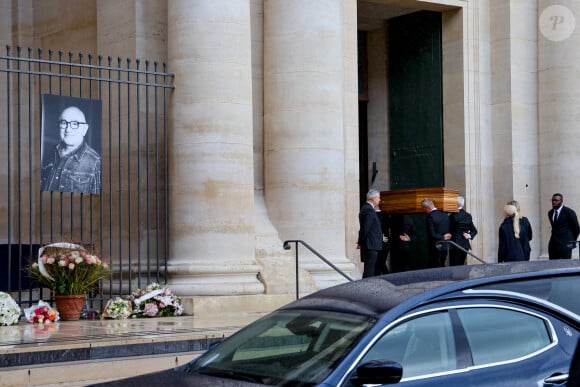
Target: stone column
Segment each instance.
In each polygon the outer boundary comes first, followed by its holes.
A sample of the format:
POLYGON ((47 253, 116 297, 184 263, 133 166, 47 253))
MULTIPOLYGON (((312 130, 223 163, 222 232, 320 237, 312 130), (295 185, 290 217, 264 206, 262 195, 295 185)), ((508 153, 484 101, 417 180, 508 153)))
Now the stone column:
MULTIPOLYGON (((119 0, 114 2, 97 2, 97 12, 98 52, 123 58, 144 59, 151 61, 166 62, 167 58, 167 2, 152 0, 119 0), (123 12, 118 11, 123 8, 123 12)), ((143 62, 140 69, 144 68, 143 62)))
MULTIPOLYGON (((444 121, 446 180, 450 179, 449 186, 460 185, 464 181, 467 209, 472 215, 479 232, 472 244, 473 254, 489 262, 495 262, 497 258, 497 222, 489 220, 502 217, 495 211, 493 153, 494 149, 491 120, 490 92, 491 88, 490 45, 490 37, 488 32, 491 16, 489 2, 476 0, 465 4, 461 10, 445 12, 443 18, 444 121), (459 156, 450 157, 452 152, 461 152, 459 156)), ((479 263, 469 256, 468 263, 479 263)))
MULTIPOLYGON (((345 258, 345 134, 344 125, 345 61, 343 11, 343 2, 334 0, 266 0, 264 4, 264 108, 265 196, 269 213, 282 238, 304 240, 325 257, 349 270, 354 267, 345 258)), ((301 247, 302 266, 312 273, 320 288, 344 279, 320 260, 301 247)))
POLYGON ((359 194, 359 137, 358 90, 358 72, 357 41, 358 37, 357 24, 357 0, 344 0, 342 8, 343 17, 344 71, 343 117, 344 123, 345 186, 345 210, 346 232, 345 239, 346 253, 350 260, 362 266, 360 262, 360 253, 355 247, 359 229, 358 214, 360 209, 359 194))
POLYGON ((170 109, 171 124, 169 165, 170 247, 168 268, 170 283, 180 295, 237 295, 262 293, 264 289, 257 276, 259 270, 254 258, 255 242, 253 220, 252 99, 250 16, 250 0, 217 0, 192 3, 186 0, 168 1, 168 63, 178 85, 173 94, 170 109))
MULTIPOLYGON (((40 149, 40 142, 37 136, 28 137, 23 130, 19 135, 16 129, 19 122, 24 128, 28 125, 24 109, 35 109, 27 104, 20 106, 20 101, 15 97, 19 91, 18 88, 17 75, 13 73, 8 77, 8 73, 2 72, 0 79, 0 87, 2 91, 0 95, 0 121, 3 128, 0 134, 1 153, 4 167, 0 171, 0 176, 2 196, 5 200, 9 194, 13 198, 8 208, 9 201, 4 200, 0 205, 0 239, 3 243, 7 243, 9 238, 11 243, 18 242, 16 231, 20 225, 23 229, 29 228, 27 220, 31 218, 28 210, 25 205, 18 209, 19 203, 27 203, 30 199, 27 190, 22 190, 19 197, 18 185, 30 178, 27 167, 21 168, 20 175, 16 174, 14 165, 10 171, 5 167, 9 156, 14 164, 19 150, 25 148, 23 144, 34 142, 34 149, 40 149), (9 93, 12 99, 7 98, 9 93)), ((32 4, 28 2, 3 1, 0 6, 0 52, 4 55, 28 57, 28 47, 33 47, 33 23, 34 17, 32 4)), ((25 75, 22 75, 21 92, 25 91, 28 86, 25 75)), ((31 243, 39 239, 38 235, 31 235, 31 243)), ((16 67, 16 61, 9 61, 12 68, 16 67)), ((36 57, 37 51, 33 49, 32 56, 36 57)), ((6 68, 7 62, 3 61, 2 68, 6 68)), ((25 158, 23 154, 19 157, 25 158)))
MULTIPOLYGON (((114 57, 113 64, 117 64, 117 58, 122 58, 123 67, 127 58, 132 59, 131 68, 136 68, 139 59, 139 69, 153 71, 155 67, 154 62, 158 63, 157 71, 163 71, 162 64, 167 62, 167 3, 154 0, 121 0, 113 2, 96 2, 96 32, 97 52, 104 56, 103 64, 107 63, 107 56, 114 57)), ((149 140, 149 149, 153 149, 157 146, 164 147, 162 143, 156 145, 156 137, 152 134, 154 126, 148 122, 163 121, 161 105, 158 106, 158 117, 153 116, 156 110, 154 98, 144 98, 144 94, 140 94, 139 104, 135 105, 138 112, 138 117, 131 111, 131 119, 127 119, 128 110, 116 102, 118 97, 114 91, 102 101, 105 107, 110 100, 109 108, 103 109, 103 123, 107 122, 110 116, 114 123, 120 116, 123 121, 123 126, 130 125, 130 139, 141 139, 131 142, 131 151, 134 156, 153 165, 157 162, 155 152, 149 152, 144 140, 149 140)), ((139 230, 138 239, 125 238, 112 231, 104 230, 104 240, 110 240, 113 246, 124 246, 124 254, 128 254, 130 248, 134 259, 143 259, 144 255, 154 250, 156 246, 163 246, 166 241, 162 239, 164 224, 157 231, 151 223, 149 229, 140 227, 144 217, 134 216, 124 216, 119 227, 123 230, 139 230), (158 241, 151 241, 149 237, 157 232, 158 241)), ((136 212, 140 195, 138 186, 142 187, 147 175, 142 170, 139 174, 137 169, 133 168, 130 177, 133 186, 128 190, 124 187, 113 186, 111 193, 105 189, 101 194, 105 203, 118 196, 125 196, 131 199, 121 200, 122 206, 132 213, 136 212)), ((122 152, 114 145, 109 151, 113 165, 125 165, 126 144, 119 144, 122 148, 122 152)), ((151 181, 161 181, 165 178, 150 175, 151 181)), ((120 263, 113 256, 112 267, 117 268, 120 263)), ((161 197, 156 199, 156 204, 163 204, 165 199, 161 197)), ((137 91, 133 88, 131 98, 135 101, 137 91)), ((125 266, 131 265, 125 258, 120 261, 125 266)), ((127 288, 120 288, 121 293, 134 290, 127 288)), ((121 100, 126 99, 126 91, 122 91, 121 100)), ((138 275, 145 277, 145 268, 138 275)), ((128 281, 124 280, 122 286, 129 286, 128 281)), ((123 271, 134 272, 126 266, 123 271)), ((149 192, 156 192, 152 184, 149 192)), ((118 281, 113 281, 113 287, 117 286, 118 281)), ((136 283, 139 279, 131 277, 136 283)), ((152 213, 156 209, 148 208, 152 213)), ((144 81, 143 75, 139 80, 144 81)), ((133 167, 137 163, 132 161, 133 167)), ((147 284, 138 284, 143 287, 147 284)), ((155 270, 155 265, 150 268, 155 270)))
MULTIPOLYGON (((580 214, 580 185, 578 177, 578 165, 580 161, 580 133, 578 123, 580 119, 580 111, 577 104, 580 99, 580 79, 577 75, 580 71, 580 0, 570 0, 557 5, 547 0, 540 0, 538 4, 539 29, 538 38, 538 109, 540 176, 539 195, 541 230, 542 256, 547 257, 547 246, 551 231, 547 215, 551 205, 551 195, 557 192, 564 194, 564 203, 580 214)), ((577 257, 578 250, 574 250, 573 255, 577 257)))
MULTIPOLYGON (((491 19, 491 69, 492 73, 491 94, 494 165, 494 196, 496 201, 495 216, 500 220, 505 202, 514 199, 519 202, 523 214, 531 220, 533 229, 537 230, 538 216, 537 196, 539 191, 538 178, 539 163, 538 159, 537 98, 537 46, 534 42, 537 32, 537 19, 532 16, 537 14, 536 3, 527 1, 505 1, 492 2, 490 13, 495 16, 491 19)), ((537 257, 538 251, 537 245, 533 250, 532 257, 537 257)), ((534 243, 541 238, 534 238, 534 243)))
POLYGON ((24 1, 17 2, 9 1, 2 1, 0 8, 0 43, 2 43, 2 53, 5 54, 5 45, 11 45, 14 51, 11 55, 15 55, 16 46, 21 46, 25 55, 27 47, 33 47, 33 33, 34 11, 32 2, 24 1))

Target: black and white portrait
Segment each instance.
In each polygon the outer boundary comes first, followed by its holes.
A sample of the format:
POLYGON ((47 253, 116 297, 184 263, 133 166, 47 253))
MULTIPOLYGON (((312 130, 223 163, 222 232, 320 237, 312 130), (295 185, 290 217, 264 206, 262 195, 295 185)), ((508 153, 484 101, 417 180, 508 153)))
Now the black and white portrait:
POLYGON ((41 189, 47 191, 70 192, 100 194, 101 188, 101 140, 102 104, 100 100, 95 100, 44 94, 42 102, 41 189))

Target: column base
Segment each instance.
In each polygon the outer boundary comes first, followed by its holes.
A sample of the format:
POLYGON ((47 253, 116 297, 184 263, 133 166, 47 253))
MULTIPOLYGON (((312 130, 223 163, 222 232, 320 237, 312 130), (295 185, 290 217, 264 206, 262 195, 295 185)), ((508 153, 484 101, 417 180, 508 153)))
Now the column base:
POLYGON ((263 294, 265 290, 264 284, 258 280, 258 275, 260 268, 256 265, 239 265, 228 263, 207 265, 209 264, 173 263, 170 262, 167 267, 168 279, 169 286, 180 296, 229 296, 255 294, 263 294))
POLYGON ((262 315, 266 314, 295 300, 295 294, 287 294, 283 295, 253 295, 231 296, 213 296, 209 297, 197 296, 183 297, 182 301, 185 314, 205 319, 211 319, 213 318, 222 319, 222 316, 227 314, 234 315, 238 314, 249 315, 255 314, 257 319, 262 315))

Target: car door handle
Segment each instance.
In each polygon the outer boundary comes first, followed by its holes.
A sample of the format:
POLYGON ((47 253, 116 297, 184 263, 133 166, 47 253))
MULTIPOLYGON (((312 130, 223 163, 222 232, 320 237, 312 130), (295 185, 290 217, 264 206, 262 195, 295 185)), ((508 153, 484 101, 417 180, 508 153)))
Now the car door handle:
POLYGON ((546 378, 545 380, 544 378, 544 383, 547 384, 560 385, 567 382, 569 375, 570 374, 558 374, 546 378))

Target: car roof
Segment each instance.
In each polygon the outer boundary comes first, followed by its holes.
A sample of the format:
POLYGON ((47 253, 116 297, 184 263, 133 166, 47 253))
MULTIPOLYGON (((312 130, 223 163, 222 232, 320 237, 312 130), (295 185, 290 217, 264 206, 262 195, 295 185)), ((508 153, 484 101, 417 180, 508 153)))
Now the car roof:
POLYGON ((509 281, 515 279, 532 278, 580 273, 580 260, 576 259, 549 260, 470 265, 418 270, 367 278, 338 285, 318 291, 293 302, 280 309, 310 309, 354 313, 378 317, 405 301, 417 305, 425 301, 441 295, 478 286, 509 281))

